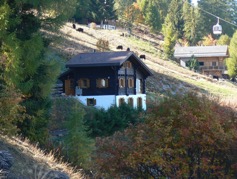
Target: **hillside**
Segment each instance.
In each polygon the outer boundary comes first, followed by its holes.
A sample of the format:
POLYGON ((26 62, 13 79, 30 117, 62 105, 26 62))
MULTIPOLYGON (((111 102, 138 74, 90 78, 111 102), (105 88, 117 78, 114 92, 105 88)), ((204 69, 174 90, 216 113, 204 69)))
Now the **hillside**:
MULTIPOLYGON (((7 137, 0 135, 0 163, 1 169, 5 164, 5 166, 10 163, 11 166, 9 170, 7 170, 9 173, 8 178, 36 178, 34 179, 41 178, 39 179, 46 178, 56 178, 67 179, 68 177, 72 179, 78 179, 83 178, 79 172, 75 172, 73 168, 66 164, 55 159, 52 154, 48 154, 38 149, 38 147, 31 145, 28 141, 13 137, 14 138, 7 137), (11 158, 10 162, 6 161, 2 156, 2 152, 7 152, 11 158)), ((0 179, 5 179, 4 174, 3 176, 4 171, 0 170, 0 179)))
MULTIPOLYGON (((83 52, 92 52, 96 47, 97 40, 101 38, 108 40, 112 51, 119 51, 115 48, 119 45, 122 45, 124 49, 130 48, 130 50, 135 52, 138 56, 142 54, 146 55, 144 62, 153 72, 153 76, 148 78, 147 82, 148 94, 148 100, 158 101, 160 96, 186 92, 189 91, 195 91, 201 93, 209 94, 220 97, 222 98, 224 105, 229 105, 237 109, 236 100, 237 102, 237 85, 228 81, 216 81, 206 76, 192 72, 179 66, 176 62, 162 60, 162 35, 158 34, 151 34, 138 27, 133 30, 132 35, 128 36, 126 31, 122 29, 112 30, 103 30, 99 29, 95 30, 82 25, 77 25, 77 27, 83 28, 85 32, 79 32, 72 28, 72 23, 67 23, 61 30, 59 34, 44 32, 56 40, 51 44, 51 48, 61 55, 67 60, 74 55, 83 52), (127 36, 120 36, 123 32, 127 36)), ((10 170, 10 174, 15 177, 18 176, 32 178, 34 178, 36 174, 38 178, 44 177, 52 171, 57 171, 65 173, 71 178, 82 178, 81 174, 76 172, 66 164, 56 161, 52 154, 46 154, 30 144, 26 141, 22 141, 17 138, 7 138, 0 135, 0 151, 9 151, 13 159, 13 164, 10 170)))
POLYGON ((147 59, 143 61, 153 72, 154 75, 147 80, 148 96, 153 99, 153 96, 162 95, 167 95, 186 92, 189 91, 194 91, 202 93, 209 94, 221 97, 230 98, 237 96, 237 85, 227 81, 219 80, 221 81, 216 81, 208 77, 191 71, 179 66, 176 62, 172 61, 162 60, 162 35, 149 33, 142 27, 137 27, 133 30, 131 35, 128 36, 126 31, 123 29, 111 30, 97 29, 95 30, 84 25, 76 24, 78 28, 83 28, 84 32, 79 32, 72 28, 72 23, 67 23, 61 30, 61 34, 52 34, 57 40, 57 42, 51 45, 56 51, 61 53, 67 60, 74 55, 83 52, 92 52, 96 47, 96 43, 98 39, 102 38, 109 41, 110 50, 115 51, 119 51, 115 48, 119 45, 122 45, 125 51, 128 47, 138 55, 145 54, 147 59), (125 36, 120 35, 124 32, 125 36))

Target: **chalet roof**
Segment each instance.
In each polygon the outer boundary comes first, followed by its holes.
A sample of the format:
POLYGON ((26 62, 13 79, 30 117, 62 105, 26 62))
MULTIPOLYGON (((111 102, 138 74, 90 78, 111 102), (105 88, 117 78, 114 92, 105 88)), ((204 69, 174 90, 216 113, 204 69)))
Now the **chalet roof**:
POLYGON ((131 57, 137 61, 149 75, 152 75, 151 71, 149 69, 133 52, 129 51, 120 51, 118 52, 99 52, 85 53, 81 53, 75 56, 66 63, 66 67, 94 67, 113 66, 120 66, 127 60, 131 57))
POLYGON ((228 47, 225 45, 221 46, 199 46, 181 47, 177 47, 175 48, 174 57, 177 58, 189 58, 193 56, 196 57, 228 57, 229 55, 228 51, 228 47))

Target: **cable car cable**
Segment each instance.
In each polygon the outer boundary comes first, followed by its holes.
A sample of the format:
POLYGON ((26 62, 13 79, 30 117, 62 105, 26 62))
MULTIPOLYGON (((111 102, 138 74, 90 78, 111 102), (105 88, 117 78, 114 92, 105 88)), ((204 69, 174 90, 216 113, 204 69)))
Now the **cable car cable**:
MULTIPOLYGON (((195 7, 190 3, 186 1, 189 5, 202 11, 212 16, 220 19, 221 20, 234 26, 237 27, 237 24, 232 23, 222 18, 220 18, 220 17, 209 12, 200 8, 201 7, 195 6, 195 7)), ((185 2, 184 0, 182 1, 185 2)))

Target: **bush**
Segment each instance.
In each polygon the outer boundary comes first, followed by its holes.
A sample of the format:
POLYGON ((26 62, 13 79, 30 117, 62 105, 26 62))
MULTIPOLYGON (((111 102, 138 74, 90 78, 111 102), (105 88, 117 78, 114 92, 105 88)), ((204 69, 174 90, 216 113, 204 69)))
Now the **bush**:
POLYGON ((96 46, 98 51, 103 52, 111 50, 109 48, 109 41, 107 40, 105 40, 101 38, 97 41, 96 46))
POLYGON ((107 111, 103 109, 95 109, 93 114, 91 110, 86 114, 85 119, 85 123, 88 127, 89 128, 91 133, 90 136, 93 137, 109 136, 113 134, 114 134, 114 132, 123 130, 129 126, 129 124, 136 124, 143 121, 144 116, 144 112, 140 109, 135 109, 130 106, 126 104, 124 104, 119 107, 114 106, 109 108, 107 111))
POLYGON ((121 176, 139 178, 147 178, 151 177, 156 178, 234 178, 234 173, 236 170, 237 162, 235 157, 237 152, 231 147, 236 147, 237 131, 236 123, 237 119, 232 109, 219 105, 218 101, 214 101, 205 96, 198 96, 195 94, 188 94, 183 96, 177 96, 173 98, 167 98, 162 103, 150 110, 144 123, 135 126, 131 126, 123 132, 116 132, 113 136, 104 138, 98 138, 96 142, 97 151, 94 160, 97 163, 96 168, 99 175, 108 178, 115 178, 121 176))

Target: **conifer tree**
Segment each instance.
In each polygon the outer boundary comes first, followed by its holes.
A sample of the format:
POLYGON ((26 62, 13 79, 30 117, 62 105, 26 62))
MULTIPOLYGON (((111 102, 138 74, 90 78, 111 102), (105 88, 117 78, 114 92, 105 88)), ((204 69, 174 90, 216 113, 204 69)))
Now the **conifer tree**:
POLYGON ((165 37, 164 38, 164 52, 166 56, 166 58, 172 58, 173 56, 175 43, 177 38, 177 34, 174 30, 172 26, 172 23, 168 21, 169 17, 167 15, 167 18, 165 24, 163 24, 162 31, 165 37))
POLYGON ((70 161, 79 166, 81 166, 85 168, 88 166, 93 148, 93 140, 88 137, 87 133, 87 129, 85 125, 84 124, 83 120, 85 112, 81 107, 80 109, 79 102, 75 100, 74 99, 74 103, 70 108, 71 114, 68 116, 70 116, 67 120, 66 125, 68 130, 68 134, 65 139, 65 144, 67 148, 66 150, 70 161))
POLYGON ((143 15, 144 15, 145 23, 151 27, 153 31, 157 31, 161 29, 161 24, 160 15, 158 7, 158 5, 157 1, 151 0, 141 0, 137 2, 141 8, 143 15))
POLYGON ((30 1, 22 1, 14 0, 10 1, 6 0, 2 0, 0 3, 0 57, 5 61, 1 61, 2 69, 2 80, 1 85, 5 83, 6 89, 13 86, 16 91, 20 90, 21 105, 26 109, 27 117, 23 122, 18 124, 22 134, 32 140, 38 141, 44 143, 47 133, 46 129, 50 104, 49 96, 50 90, 55 81, 59 71, 56 60, 47 50, 47 40, 39 30, 43 28, 46 30, 52 30, 56 31, 69 17, 74 12, 75 0, 70 0, 66 3, 62 0, 30 1))
POLYGON ((172 0, 169 7, 167 17, 166 15, 165 23, 170 23, 172 28, 176 33, 177 35, 177 39, 179 39, 183 37, 184 31, 183 33, 184 25, 184 21, 182 15, 182 9, 183 1, 179 0, 172 0))
POLYGON ((237 75, 237 56, 236 52, 237 46, 237 31, 236 31, 231 39, 229 48, 230 58, 228 58, 226 62, 228 70, 228 73, 231 78, 235 78, 237 75))
POLYGON ((201 40, 202 35, 201 33, 203 29, 202 27, 203 27, 200 20, 199 9, 192 7, 188 1, 186 0, 183 5, 183 12, 182 16, 184 21, 184 30, 183 28, 184 34, 184 38, 188 41, 190 46, 196 45, 199 40, 201 40))

